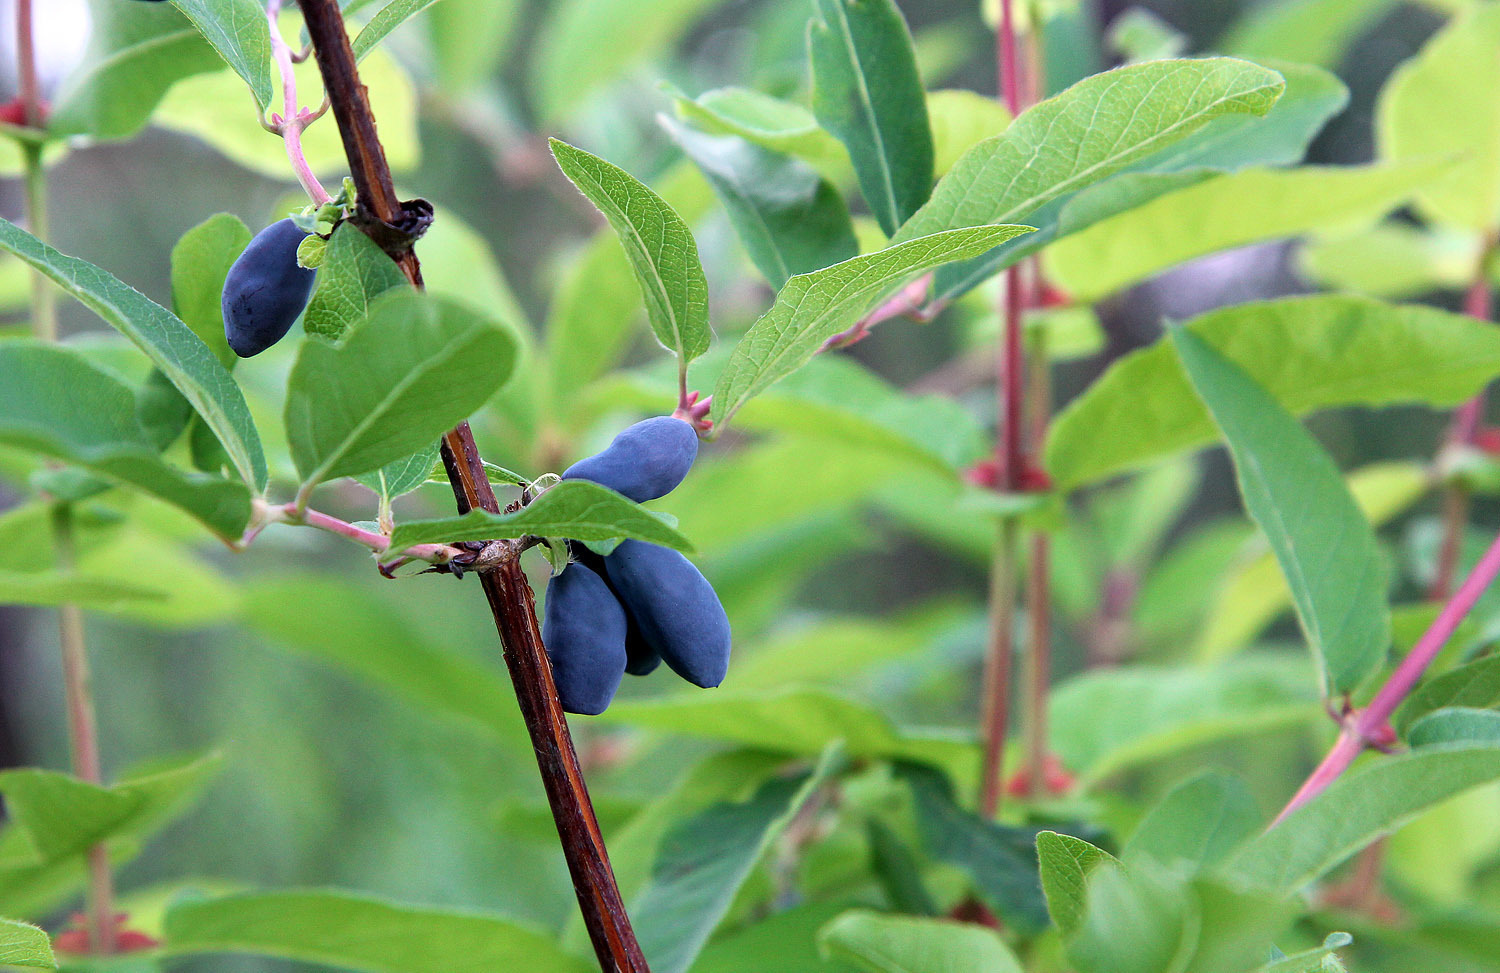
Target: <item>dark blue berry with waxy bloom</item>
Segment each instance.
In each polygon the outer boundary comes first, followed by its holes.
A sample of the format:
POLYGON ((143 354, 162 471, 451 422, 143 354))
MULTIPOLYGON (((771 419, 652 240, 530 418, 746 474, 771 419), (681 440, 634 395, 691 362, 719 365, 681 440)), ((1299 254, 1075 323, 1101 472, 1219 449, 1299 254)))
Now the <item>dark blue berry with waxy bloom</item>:
POLYGON ((698 441, 696 430, 687 422, 672 416, 658 416, 634 424, 618 434, 606 449, 574 464, 562 474, 563 479, 582 479, 607 487, 638 503, 663 497, 680 484, 690 469, 697 453, 698 441))
POLYGON ((726 676, 730 653, 730 629, 727 616, 713 588, 699 570, 678 551, 641 541, 626 540, 604 559, 607 575, 620 601, 637 626, 644 641, 675 673, 703 688, 717 687, 726 676))
POLYGON ((256 235, 231 267, 226 277, 222 297, 222 308, 226 338, 231 349, 240 357, 251 357, 271 347, 287 333, 308 302, 316 275, 314 270, 301 267, 297 262, 297 248, 307 235, 289 217, 269 226, 256 235))
POLYGON ((542 635, 551 666, 558 696, 564 710, 573 714, 596 715, 605 711, 618 688, 627 664, 627 618, 620 603, 599 573, 576 562, 550 580, 547 590, 542 635))

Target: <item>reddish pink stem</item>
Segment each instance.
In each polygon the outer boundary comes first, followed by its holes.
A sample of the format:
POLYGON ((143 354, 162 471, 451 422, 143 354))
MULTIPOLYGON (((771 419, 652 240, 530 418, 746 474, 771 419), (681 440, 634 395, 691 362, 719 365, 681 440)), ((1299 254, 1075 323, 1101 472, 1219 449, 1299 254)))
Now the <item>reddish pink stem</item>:
POLYGON ((35 64, 35 48, 32 0, 17 0, 16 25, 18 84, 18 93, 23 109, 26 125, 37 129, 41 128, 43 123, 39 82, 35 64))
MULTIPOLYGON (((312 509, 299 510, 295 502, 284 505, 281 511, 288 521, 327 531, 354 541, 378 553, 387 553, 389 546, 388 538, 380 534, 364 530, 349 523, 312 509)), ((406 557, 439 564, 446 563, 463 552, 453 547, 437 544, 421 544, 407 548, 398 553, 406 557)))
POLYGON ((1365 708, 1352 714, 1334 746, 1276 818, 1272 826, 1327 788, 1354 760, 1386 725, 1395 711, 1417 685, 1425 671, 1500 572, 1500 536, 1498 536, 1434 621, 1365 708))
POLYGON ((1021 107, 1021 91, 1014 17, 1012 0, 1002 0, 1000 29, 997 35, 997 60, 1000 76, 999 82, 1006 106, 1013 119, 1019 115, 1021 107))
POLYGON ((279 27, 279 17, 282 0, 269 0, 267 10, 273 54, 282 80, 284 115, 275 123, 284 140, 288 157, 300 183, 315 203, 320 205, 329 201, 330 197, 310 168, 301 141, 301 133, 318 115, 299 108, 294 66, 294 55, 282 36, 279 27))

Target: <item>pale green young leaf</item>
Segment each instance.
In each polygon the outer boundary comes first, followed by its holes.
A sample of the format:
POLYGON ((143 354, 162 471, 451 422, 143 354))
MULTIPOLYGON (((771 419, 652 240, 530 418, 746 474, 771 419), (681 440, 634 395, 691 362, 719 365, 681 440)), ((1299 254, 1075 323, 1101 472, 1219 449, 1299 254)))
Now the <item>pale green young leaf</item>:
POLYGON ((10 966, 37 969, 56 969, 56 963, 49 936, 41 929, 23 922, 7 919, 0 919, 0 967, 10 966))
POLYGON ((995 99, 967 89, 944 89, 928 93, 926 104, 931 127, 934 157, 934 174, 939 177, 947 173, 962 155, 979 142, 1002 133, 1012 120, 1004 105, 995 99))
POLYGON ((643 953, 656 973, 687 973, 757 863, 820 789, 846 762, 837 743, 826 748, 812 772, 767 781, 746 802, 717 804, 678 824, 663 836, 648 884, 632 904, 630 911, 643 953))
POLYGON ((1047 267, 1060 287, 1079 300, 1090 303, 1193 258, 1253 242, 1294 236, 1316 230, 1371 222, 1402 204, 1412 193, 1441 175, 1447 164, 1430 163, 1349 167, 1252 168, 1211 178, 1157 197, 1059 240, 1047 252, 1047 267))
MULTIPOLYGON (((173 6, 165 3, 120 3, 113 0, 90 0, 91 27, 88 48, 82 63, 63 82, 54 99, 48 126, 49 133, 62 136, 86 134, 99 139, 126 138, 141 130, 168 89, 183 77, 219 69, 224 62, 190 20, 173 6)), ((243 99, 243 86, 236 80, 238 96, 243 99)))
POLYGON ((172 0, 173 4, 187 16, 220 55, 245 82, 262 110, 271 104, 273 97, 271 77, 271 41, 265 7, 259 0, 172 0))
POLYGON ((690 552, 690 542, 658 516, 609 489, 587 481, 571 480, 556 484, 514 514, 493 514, 478 509, 457 517, 399 523, 391 536, 391 550, 400 550, 416 544, 547 536, 563 537, 581 541, 604 541, 627 537, 690 552))
POLYGON ((852 964, 857 969, 874 973, 1021 973, 1022 967, 1014 954, 996 932, 983 926, 950 920, 883 914, 865 910, 846 912, 823 928, 817 937, 825 956, 852 964))
POLYGON ((1492 110, 1500 94, 1500 6, 1476 4, 1459 13, 1425 44, 1417 56, 1397 69, 1382 90, 1377 109, 1377 132, 1381 156, 1399 161, 1414 159, 1450 159, 1455 167, 1444 179, 1430 181, 1417 195, 1418 208, 1434 222, 1470 230, 1489 230, 1500 216, 1500 115, 1492 110))
POLYGON ((646 308, 649 322, 659 342, 677 357, 679 374, 685 376, 688 363, 707 351, 711 338, 708 311, 708 287, 692 231, 666 201, 626 171, 589 153, 553 138, 551 145, 554 157, 566 176, 605 216, 618 237, 636 277, 646 308))
POLYGON ((531 970, 561 973, 588 973, 593 964, 563 951, 551 936, 495 915, 401 905, 376 898, 335 891, 297 890, 245 893, 205 901, 181 900, 167 911, 164 927, 165 952, 174 956, 213 953, 250 954, 373 973, 452 973, 463 970, 531 970))
POLYGON ((367 472, 433 443, 448 429, 474 412, 507 380, 514 360, 517 341, 509 328, 449 299, 427 296, 408 288, 388 292, 372 306, 370 315, 336 346, 310 341, 304 344, 289 379, 285 414, 289 445, 305 491, 328 479, 367 472))
POLYGON ((1342 973, 1344 967, 1338 962, 1337 951, 1352 945, 1353 937, 1344 932, 1329 933, 1321 947, 1303 951, 1271 961, 1257 969, 1253 973, 1342 973))
POLYGON ((1406 731, 1406 740, 1409 746, 1416 748, 1449 743, 1467 743, 1500 745, 1500 711, 1467 707, 1446 707, 1429 713, 1412 723, 1406 731))
POLYGON ((1035 837, 1040 873, 1040 879, 1046 898, 1048 910, 1053 922, 1065 936, 1078 928, 1087 913, 1087 888, 1089 875, 1101 863, 1114 860, 1113 856, 1083 839, 1051 831, 1042 831, 1035 837))
POLYGON ((1460 707, 1490 709, 1500 708, 1500 656, 1490 655, 1434 676, 1421 683, 1393 717, 1393 724, 1399 734, 1404 736, 1408 728, 1417 720, 1428 714, 1446 707, 1460 707))
POLYGON ((6 379, 0 386, 0 443, 80 466, 111 481, 132 486, 183 509, 226 540, 237 540, 250 517, 250 495, 244 484, 216 477, 186 474, 165 463, 135 417, 135 396, 128 386, 67 348, 18 341, 0 344, 0 372, 6 379))
POLYGON ((316 280, 316 287, 303 314, 303 326, 306 332, 336 342, 348 331, 369 316, 372 303, 386 291, 406 285, 407 281, 401 270, 369 236, 350 223, 344 222, 337 227, 328 241, 316 280))
POLYGON ((57 251, 8 221, 0 218, 0 248, 13 253, 52 280, 140 347, 192 404, 223 445, 243 480, 254 490, 264 490, 268 477, 263 449, 241 391, 207 345, 174 315, 100 268, 57 251))
MULTIPOLYGON (((1317 408, 1418 402, 1444 408, 1465 400, 1500 372, 1500 331, 1470 318, 1422 307, 1393 305, 1366 298, 1327 295, 1244 304, 1210 312, 1182 325, 1250 375, 1286 410, 1297 416, 1317 408)), ((1062 411, 1049 433, 1045 463, 1056 484, 1065 490, 1137 467, 1157 458, 1204 444, 1215 438, 1212 419, 1195 395, 1169 343, 1162 341, 1121 358, 1081 396, 1062 411)))
POLYGON ((18 571, 0 570, 0 604, 47 606, 74 604, 86 609, 110 609, 124 602, 140 600, 161 601, 166 599, 166 593, 160 589, 105 576, 55 571, 18 571))
POLYGON ((1267 390, 1195 332, 1175 326, 1168 333, 1187 376, 1225 438, 1233 460, 1244 505, 1268 539, 1290 588, 1298 618, 1311 650, 1324 671, 1328 693, 1349 692, 1381 665, 1392 639, 1385 562, 1370 525, 1349 492, 1336 465, 1319 444, 1267 390))
POLYGON ((779 288, 793 275, 811 272, 854 256, 859 250, 846 204, 837 189, 807 164, 733 135, 708 135, 662 115, 658 120, 705 177, 724 206, 737 235, 751 259, 773 287, 779 288))
POLYGON ((357 475, 356 479, 386 500, 392 500, 412 492, 428 482, 438 460, 439 445, 435 442, 407 456, 393 460, 374 472, 357 475))
POLYGON ((923 88, 908 27, 894 0, 816 0, 816 18, 809 23, 808 43, 812 80, 812 109, 819 123, 847 147, 864 197, 886 235, 890 235, 927 200, 933 182, 934 150, 923 88))
POLYGON ((972 147, 936 185, 930 200, 900 228, 892 241, 899 242, 958 227, 1017 222, 1046 204, 1100 180, 1194 132, 1215 117, 1232 113, 1266 114, 1285 86, 1279 74, 1251 63, 1226 58, 1151 62, 1128 66, 1085 79, 1064 92, 1031 108, 1001 133, 972 147))
POLYGON ((714 394, 712 417, 718 429, 749 399, 810 360, 830 337, 848 328, 884 298, 920 274, 944 263, 970 258, 1030 229, 1022 226, 976 226, 933 234, 851 259, 822 270, 790 279, 778 294, 773 307, 760 317, 740 340, 720 376, 714 394))
POLYGON ((1492 744, 1441 744, 1399 755, 1389 756, 1342 776, 1327 789, 1240 850, 1222 867, 1225 876, 1289 896, 1374 840, 1392 832, 1424 810, 1476 786, 1500 778, 1500 748, 1492 744))
POLYGON ((351 43, 356 59, 362 59, 383 41, 387 35, 403 24, 406 20, 427 8, 437 0, 389 0, 356 35, 351 43))
POLYGON ((1363 31, 1395 4, 1395 0, 1278 0, 1251 8, 1230 29, 1227 34, 1216 46, 1228 53, 1252 58, 1277 57, 1332 69, 1338 67, 1348 47, 1363 31))
POLYGON ((1462 290, 1471 282, 1478 257, 1477 238, 1471 233, 1419 226, 1398 218, 1350 232, 1324 235, 1308 240, 1297 252, 1301 274, 1324 289, 1358 293, 1389 299, 1410 299, 1438 290, 1462 290))
MULTIPOLYGON (((848 151, 833 135, 819 125, 814 115, 803 105, 747 88, 727 87, 707 90, 694 99, 678 96, 675 106, 678 117, 708 135, 733 135, 775 153, 794 157, 808 164, 833 185, 844 185, 854 180, 848 151)), ((983 101, 994 104, 990 98, 983 101)))
POLYGON ((189 229, 174 246, 171 253, 171 281, 173 310, 186 325, 206 343, 226 369, 232 369, 238 360, 225 339, 222 311, 223 284, 229 269, 252 239, 251 231, 238 217, 230 213, 218 213, 189 229))

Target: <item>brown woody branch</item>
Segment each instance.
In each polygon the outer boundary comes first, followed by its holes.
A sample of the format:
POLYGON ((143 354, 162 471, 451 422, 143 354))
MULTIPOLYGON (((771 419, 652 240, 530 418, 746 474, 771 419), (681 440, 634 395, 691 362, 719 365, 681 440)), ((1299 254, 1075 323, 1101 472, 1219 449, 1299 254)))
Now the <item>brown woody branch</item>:
MULTIPOLYGON (((524 721, 530 735, 586 927, 605 973, 650 973, 624 908, 557 693, 537 622, 532 591, 520 563, 521 544, 513 546, 513 555, 480 572, 480 581, 491 607, 524 721)), ((339 128, 358 195, 356 220, 394 259, 414 286, 422 287, 420 264, 408 245, 401 242, 400 229, 410 214, 397 197, 365 89, 361 82, 337 0, 300 0, 316 60, 339 128)), ((443 437, 442 454, 460 514, 474 508, 501 512, 467 423, 461 423, 443 437)))

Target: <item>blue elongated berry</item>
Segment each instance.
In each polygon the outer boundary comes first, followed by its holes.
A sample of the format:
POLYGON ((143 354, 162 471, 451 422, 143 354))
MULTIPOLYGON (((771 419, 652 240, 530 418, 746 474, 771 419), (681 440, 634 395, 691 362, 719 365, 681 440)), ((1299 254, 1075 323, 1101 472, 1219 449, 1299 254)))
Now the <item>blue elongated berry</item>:
POLYGON ((626 642, 627 663, 625 669, 626 673, 635 676, 646 676, 658 668, 662 661, 661 654, 647 642, 634 620, 626 611, 628 624, 626 642))
POLYGON ((623 606, 638 626, 644 642, 658 653, 674 672, 702 688, 718 687, 727 673, 730 651, 730 630, 727 616, 710 583, 688 559, 673 549, 634 540, 625 540, 604 560, 608 577, 623 606))
POLYGON ((222 297, 222 308, 226 338, 231 349, 241 357, 251 357, 271 347, 286 334, 309 300, 316 273, 297 264, 296 250, 306 235, 289 217, 270 225, 257 234, 231 267, 226 277, 222 297))
POLYGON ((605 486, 639 503, 665 496, 681 482, 691 467, 697 453, 698 441, 697 433, 689 423, 671 416, 657 416, 634 424, 617 435, 606 449, 574 464, 562 474, 563 479, 583 479, 605 486))
POLYGON ((552 667, 555 686, 565 712, 595 716, 607 708, 619 686, 627 664, 626 642, 627 622, 624 609, 602 577, 586 565, 574 563, 548 583, 542 631, 543 641, 552 667))

